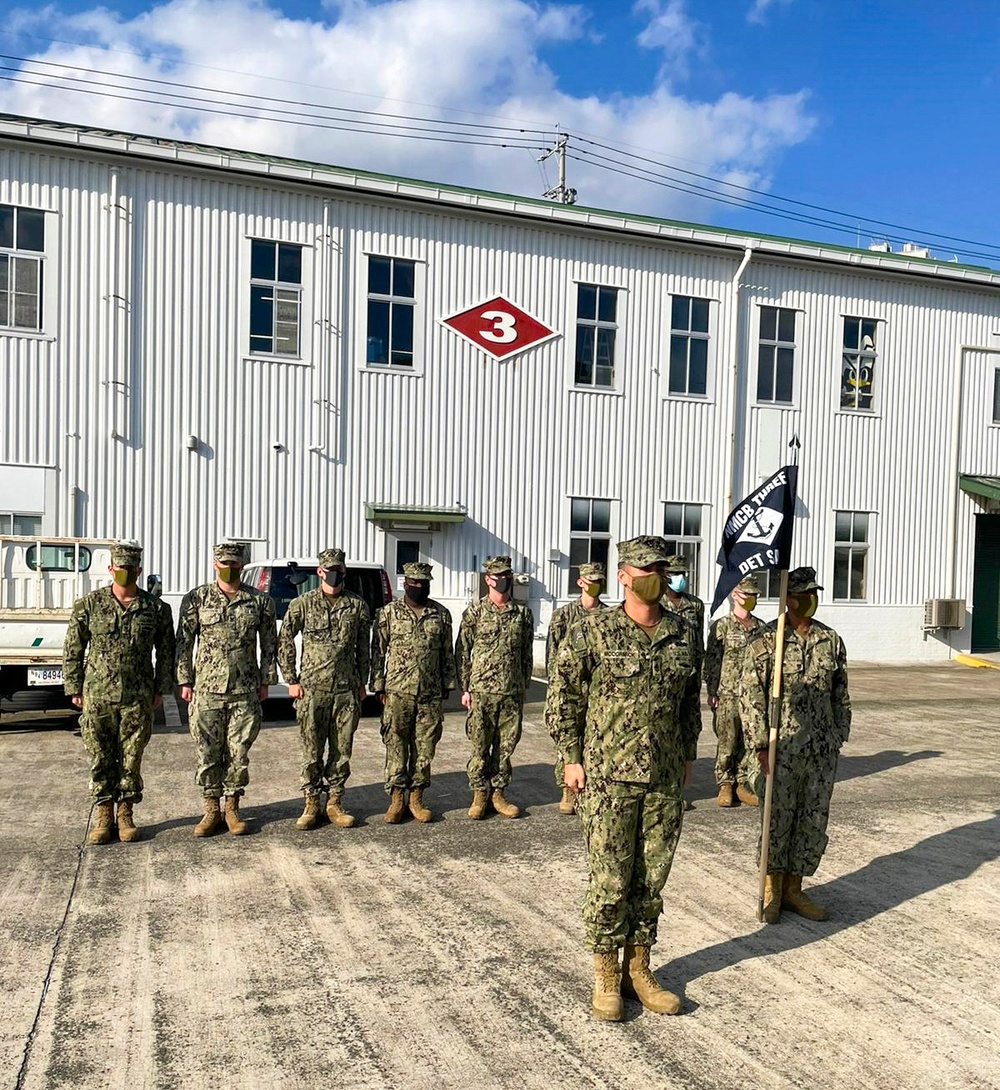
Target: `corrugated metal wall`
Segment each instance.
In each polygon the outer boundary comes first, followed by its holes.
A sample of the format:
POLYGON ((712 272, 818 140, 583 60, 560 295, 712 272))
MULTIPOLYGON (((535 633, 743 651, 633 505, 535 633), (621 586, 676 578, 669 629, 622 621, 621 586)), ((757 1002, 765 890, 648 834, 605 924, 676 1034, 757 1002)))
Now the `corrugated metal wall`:
POLYGON ((385 534, 364 519, 364 503, 465 505, 468 521, 432 536, 436 596, 460 604, 475 586, 474 563, 492 552, 508 552, 531 575, 534 604, 565 596, 570 496, 613 498, 613 538, 662 531, 664 501, 703 504, 702 597, 711 597, 715 574, 713 560, 728 504, 782 462, 792 433, 802 438, 801 497, 808 517, 799 525, 795 561, 813 564, 832 585, 834 509, 871 511, 870 605, 918 606, 926 596, 949 594, 944 564, 957 520, 959 595, 971 587, 971 503, 955 496, 955 374, 962 357, 960 472, 1000 473, 1000 430, 990 424, 994 355, 960 352, 960 345, 990 345, 1000 312, 996 294, 884 274, 754 258, 735 294, 732 281, 743 254, 592 232, 320 190, 83 152, 39 154, 11 146, 0 149, 0 201, 49 209, 47 275, 56 279, 44 336, 0 336, 1 461, 54 465, 60 469, 58 532, 141 537, 147 548, 146 570, 161 572, 170 595, 210 577, 210 544, 229 534, 254 540, 256 555, 311 555, 327 544, 342 544, 354 560, 384 561, 385 534), (248 357, 249 239, 296 242, 303 247, 303 359, 292 363, 248 357), (424 279, 419 369, 412 375, 365 369, 366 261, 369 252, 414 259, 424 279), (619 370, 612 393, 572 388, 576 283, 581 281, 619 287, 619 370), (505 363, 494 362, 442 325, 439 319, 501 293, 562 335, 505 363), (671 293, 714 301, 708 399, 665 398, 671 293), (795 308, 798 313, 795 405, 781 408, 755 405, 756 314, 760 304, 795 308), (844 315, 880 320, 875 411, 869 415, 838 410, 844 315), (79 488, 83 518, 74 525, 70 495, 79 488))

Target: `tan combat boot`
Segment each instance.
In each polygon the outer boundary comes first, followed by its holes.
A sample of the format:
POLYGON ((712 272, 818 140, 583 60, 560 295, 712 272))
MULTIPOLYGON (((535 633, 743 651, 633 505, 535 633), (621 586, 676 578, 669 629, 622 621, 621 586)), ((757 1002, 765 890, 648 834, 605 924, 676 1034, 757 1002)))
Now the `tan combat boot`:
POLYGON ((569 816, 575 814, 577 801, 576 794, 571 787, 564 786, 562 790, 562 796, 558 806, 558 813, 569 816))
POLYGON ((782 906, 784 874, 779 873, 768 873, 765 877, 765 884, 762 916, 765 923, 770 924, 776 924, 780 918, 780 910, 782 906))
POLYGON ((431 822, 433 818, 433 814, 431 810, 424 806, 422 801, 423 787, 416 787, 411 789, 408 802, 410 813, 418 822, 425 823, 431 822))
POLYGON ((601 1020, 622 1021, 624 1010, 621 995, 621 971, 618 961, 618 950, 593 954, 595 976, 592 1003, 592 1015, 601 1020))
POLYGON ((727 782, 719 785, 719 789, 717 799, 717 806, 727 808, 735 806, 734 791, 733 784, 727 782))
POLYGON ((810 920, 817 921, 824 921, 829 919, 829 913, 826 909, 814 902, 802 892, 802 876, 789 874, 784 876, 784 884, 781 899, 781 906, 810 920))
POLYGON ((94 808, 92 825, 85 842, 91 845, 106 845, 111 841, 113 832, 113 805, 111 801, 97 803, 94 808))
POLYGON ((124 843, 137 841, 140 837, 140 831, 135 825, 133 819, 133 801, 123 799, 118 802, 117 811, 117 820, 119 840, 124 843))
POLYGON ((305 796, 303 814, 294 822, 297 828, 305 830, 311 830, 317 827, 320 820, 320 796, 315 794, 305 796))
POLYGON ((390 794, 390 800, 388 808, 384 816, 384 822, 387 824, 397 824, 402 822, 404 817, 406 806, 406 794, 404 789, 399 787, 392 787, 390 794))
POLYGON ((194 836, 199 837, 205 837, 210 836, 221 829, 222 823, 219 799, 214 797, 204 797, 204 816, 194 828, 194 836))
POLYGON ((494 789, 492 796, 492 805, 496 812, 505 818, 512 819, 517 818, 521 815, 521 811, 519 807, 505 799, 502 789, 494 789))
POLYGON ((246 822, 241 818, 239 810, 239 796, 235 795, 227 795, 225 799, 225 822, 231 835, 244 835, 247 830, 246 822))
POLYGON ((661 1014, 674 1015, 679 1013, 682 1005, 679 996, 661 987, 649 968, 650 946, 633 946, 627 943, 624 949, 621 988, 623 994, 639 1000, 645 1009, 661 1014))
POLYGON ((485 818, 489 802, 489 794, 487 790, 483 789, 478 789, 474 791, 473 800, 468 812, 469 819, 480 820, 485 818))
POLYGON ((329 794, 326 811, 328 819, 334 824, 341 828, 348 828, 354 826, 356 817, 344 810, 341 804, 341 796, 329 794))
POLYGON ((754 807, 758 806, 758 798, 748 786, 742 783, 737 785, 736 790, 737 797, 742 804, 754 807))

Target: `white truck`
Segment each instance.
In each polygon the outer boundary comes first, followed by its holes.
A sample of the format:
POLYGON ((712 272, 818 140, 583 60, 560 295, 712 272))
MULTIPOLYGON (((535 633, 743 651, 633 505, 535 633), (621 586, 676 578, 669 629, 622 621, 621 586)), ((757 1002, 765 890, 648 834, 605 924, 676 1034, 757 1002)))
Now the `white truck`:
POLYGON ((9 536, 0 536, 0 710, 8 712, 51 709, 68 706, 63 691, 62 661, 65 632, 75 599, 112 581, 109 573, 111 540, 105 539, 9 536))

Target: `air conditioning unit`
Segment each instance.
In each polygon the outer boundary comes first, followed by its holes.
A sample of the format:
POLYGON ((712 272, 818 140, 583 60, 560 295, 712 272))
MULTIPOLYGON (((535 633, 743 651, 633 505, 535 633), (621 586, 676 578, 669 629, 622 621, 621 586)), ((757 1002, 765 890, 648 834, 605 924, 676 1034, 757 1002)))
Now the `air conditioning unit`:
POLYGON ((926 600, 924 606, 924 617, 923 628, 928 629, 943 628, 962 629, 965 624, 965 609, 966 603, 964 599, 939 598, 926 600))

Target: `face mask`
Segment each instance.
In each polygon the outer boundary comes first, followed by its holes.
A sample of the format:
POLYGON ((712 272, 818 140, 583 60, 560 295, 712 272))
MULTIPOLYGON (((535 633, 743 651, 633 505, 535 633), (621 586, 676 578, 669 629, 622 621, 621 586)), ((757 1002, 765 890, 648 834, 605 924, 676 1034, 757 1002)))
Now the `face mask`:
POLYGON ((687 588, 687 577, 683 574, 669 575, 669 585, 670 589, 677 593, 684 592, 687 588))
POLYGON ((217 570, 218 578, 223 582, 229 584, 239 581, 241 568, 233 566, 220 566, 217 570))
POLYGON ((745 596, 742 605, 748 612, 752 612, 757 603, 757 596, 745 596))
POLYGON ((498 594, 502 595, 507 593, 510 589, 512 581, 511 576, 495 576, 495 584, 494 588, 498 594))
POLYGON ((813 617, 817 610, 818 606, 818 595, 808 595, 796 596, 796 611, 800 617, 807 619, 813 617))
POLYGON ((133 569, 124 569, 116 570, 112 573, 114 582, 120 587, 124 588, 135 584, 137 574, 133 569))
POLYGON ((654 572, 638 576, 633 576, 631 581, 630 588, 637 597, 646 604, 652 604, 658 601, 662 593, 663 580, 659 573, 654 572))
POLYGON ((333 588, 337 588, 343 584, 345 577, 345 573, 337 569, 331 569, 324 572, 323 579, 327 586, 333 588))
POLYGON ((417 605, 423 605, 428 600, 430 587, 422 583, 421 585, 405 585, 404 590, 406 597, 412 602, 417 605))
POLYGON ((601 593, 602 585, 600 582, 594 582, 592 583, 587 583, 584 588, 584 592, 588 597, 596 598, 601 593))

